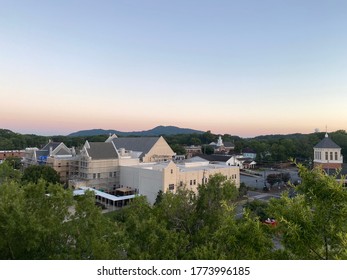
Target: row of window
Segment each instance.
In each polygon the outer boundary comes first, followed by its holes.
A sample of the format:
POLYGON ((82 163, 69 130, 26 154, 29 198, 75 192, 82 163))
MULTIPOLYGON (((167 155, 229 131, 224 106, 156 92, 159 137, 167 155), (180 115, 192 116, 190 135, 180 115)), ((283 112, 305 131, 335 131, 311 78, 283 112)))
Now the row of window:
MULTIPOLYGON (((325 152, 325 159, 326 161, 331 160, 335 160, 335 161, 339 160, 338 157, 338 152, 325 152)), ((316 151, 315 154, 315 159, 320 160, 322 159, 322 155, 321 152, 316 151)))
MULTIPOLYGON (((92 176, 93 179, 101 179, 101 173, 93 173, 92 176)), ((90 174, 81 172, 80 175, 81 178, 88 179, 89 176, 88 175, 90 174)), ((113 172, 110 172, 110 176, 111 178, 116 177, 116 172, 112 173, 113 172)), ((75 174, 74 172, 74 175, 78 175, 77 171, 75 174)))

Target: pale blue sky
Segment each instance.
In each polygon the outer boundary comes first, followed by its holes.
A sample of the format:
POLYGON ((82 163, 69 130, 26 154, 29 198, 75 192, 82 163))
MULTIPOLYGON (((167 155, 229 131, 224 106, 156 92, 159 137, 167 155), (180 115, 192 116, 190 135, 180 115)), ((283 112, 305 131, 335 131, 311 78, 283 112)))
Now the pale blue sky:
POLYGON ((327 124, 329 130, 346 129, 347 79, 347 1, 254 1, 211 1, 167 1, 163 0, 113 1, 0 1, 0 96, 3 103, 16 105, 4 106, 0 112, 0 127, 24 133, 49 134, 66 134, 77 130, 93 128, 127 130, 143 130, 159 125, 173 125, 211 131, 215 133, 227 133, 245 136, 273 133, 311 132, 316 128, 324 129, 327 124))

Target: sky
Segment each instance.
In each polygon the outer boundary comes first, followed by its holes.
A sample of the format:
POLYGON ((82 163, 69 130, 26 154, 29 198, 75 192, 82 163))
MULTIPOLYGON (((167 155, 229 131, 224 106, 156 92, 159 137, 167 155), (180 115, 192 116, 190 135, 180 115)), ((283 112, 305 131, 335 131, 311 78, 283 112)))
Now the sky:
POLYGON ((316 129, 332 131, 340 129, 347 130, 347 1, 327 0, 241 0, 104 0, 100 1, 74 0, 44 1, 20 0, 0 1, 0 127, 21 133, 31 133, 41 135, 64 135, 80 130, 98 128, 126 131, 148 130, 158 125, 170 125, 244 137, 268 134, 310 133, 316 129))

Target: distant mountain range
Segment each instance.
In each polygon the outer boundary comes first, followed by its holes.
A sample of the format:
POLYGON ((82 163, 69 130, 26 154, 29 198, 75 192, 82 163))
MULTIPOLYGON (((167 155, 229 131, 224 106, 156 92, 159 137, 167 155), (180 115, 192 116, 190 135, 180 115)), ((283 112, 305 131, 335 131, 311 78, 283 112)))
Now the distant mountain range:
POLYGON ((166 135, 187 134, 191 134, 195 133, 200 134, 204 133, 204 131, 202 131, 186 128, 181 128, 174 126, 158 126, 150 130, 140 131, 124 132, 115 130, 93 129, 80 131, 69 134, 68 136, 89 136, 102 135, 115 134, 118 136, 153 136, 166 135))

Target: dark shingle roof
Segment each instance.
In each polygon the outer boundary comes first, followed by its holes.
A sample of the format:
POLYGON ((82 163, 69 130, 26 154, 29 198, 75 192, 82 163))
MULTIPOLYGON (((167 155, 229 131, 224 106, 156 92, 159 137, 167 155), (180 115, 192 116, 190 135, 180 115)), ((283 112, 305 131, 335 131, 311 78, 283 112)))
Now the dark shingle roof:
POLYGON ((224 142, 224 147, 235 147, 234 143, 230 142, 224 142))
POLYGON ((116 150, 111 142, 89 142, 90 149, 87 149, 89 156, 96 160, 103 159, 114 159, 118 158, 118 154, 117 154, 116 150))
POLYGON ((326 135, 324 139, 323 139, 315 146, 313 147, 316 148, 331 148, 340 149, 340 146, 339 146, 334 142, 326 135))
POLYGON ((229 154, 229 156, 225 155, 214 155, 198 154, 200 155, 196 155, 199 157, 209 161, 227 162, 231 157, 229 154))
POLYGON ((39 157, 45 156, 49 156, 49 151, 47 150, 40 150, 36 151, 36 156, 39 157))
POLYGON ((48 150, 49 152, 51 146, 53 151, 54 150, 62 143, 60 142, 50 142, 44 146, 41 150, 48 150))
POLYGON ((141 156, 148 153, 159 139, 159 137, 124 137, 120 138, 116 138, 112 140, 118 150, 122 148, 126 150, 133 151, 142 152, 141 156))

